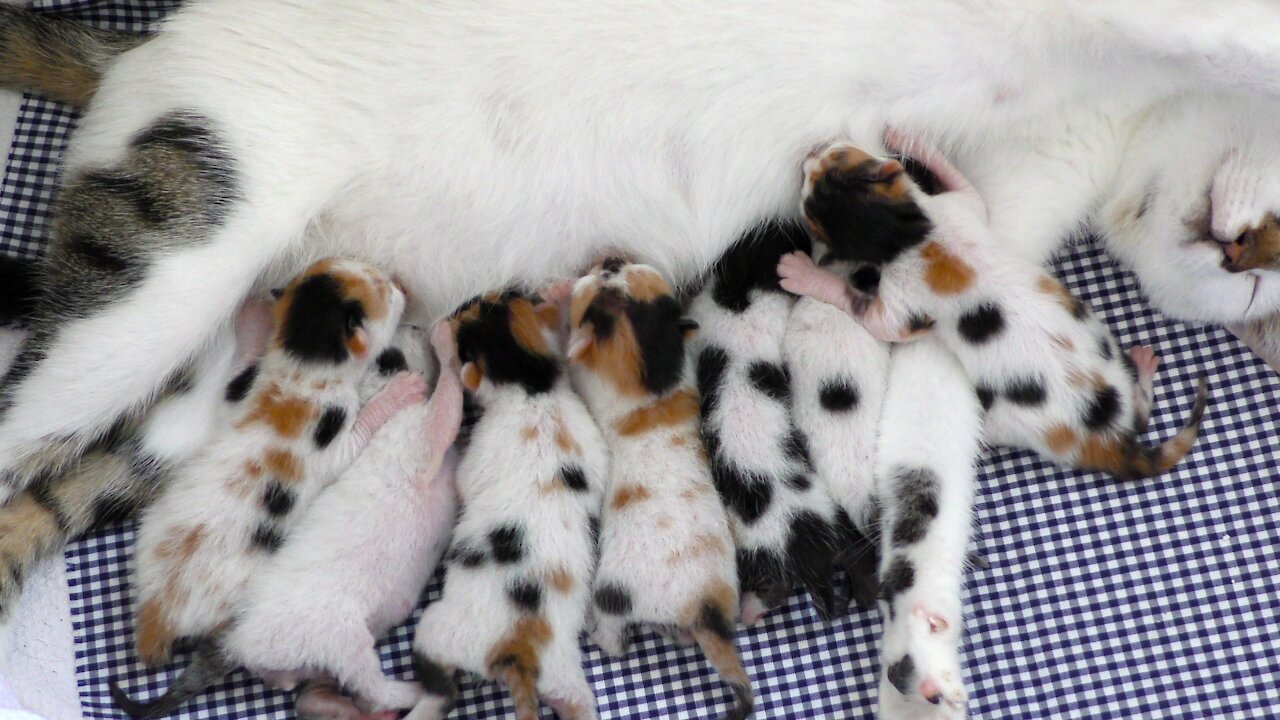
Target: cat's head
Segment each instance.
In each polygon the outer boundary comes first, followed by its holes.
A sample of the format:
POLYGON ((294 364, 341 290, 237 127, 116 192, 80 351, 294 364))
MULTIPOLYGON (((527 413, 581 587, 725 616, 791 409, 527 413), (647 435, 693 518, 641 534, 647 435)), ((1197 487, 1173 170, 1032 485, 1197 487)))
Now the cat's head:
POLYGON ((520 388, 530 394, 544 393, 552 389, 561 372, 558 346, 559 308, 555 303, 514 290, 486 294, 464 303, 449 319, 454 333, 464 386, 480 400, 494 391, 504 388, 520 388))
POLYGON ((597 266, 575 283, 570 306, 570 335, 568 354, 572 363, 611 385, 615 392, 631 396, 662 395, 679 383, 683 375, 686 341, 697 329, 697 323, 685 317, 670 285, 657 270, 647 265, 626 263, 612 258, 597 266))
POLYGON ((273 311, 277 330, 275 344, 292 359, 303 362, 337 364, 353 361, 365 364, 374 361, 391 342, 405 308, 406 298, 403 289, 384 272, 363 262, 340 258, 328 258, 315 263, 295 278, 280 292, 273 311))
POLYGON ((932 224, 915 201, 915 185, 899 161, 873 156, 848 143, 835 143, 812 153, 803 164, 802 212, 810 229, 817 239, 829 246, 833 259, 881 265, 890 262, 902 252, 922 242, 932 229, 932 224))

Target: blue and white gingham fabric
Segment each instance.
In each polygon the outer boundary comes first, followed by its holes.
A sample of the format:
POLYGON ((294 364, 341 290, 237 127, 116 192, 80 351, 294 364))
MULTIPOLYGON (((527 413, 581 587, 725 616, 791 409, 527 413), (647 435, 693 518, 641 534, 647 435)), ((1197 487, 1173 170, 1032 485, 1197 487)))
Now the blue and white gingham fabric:
MULTIPOLYGON (((1117 269, 1094 245, 1074 246, 1055 266, 1055 271, 1111 325, 1124 345, 1153 344, 1162 357, 1150 438, 1164 439, 1177 430, 1189 409, 1197 376, 1206 372, 1213 386, 1203 437, 1187 460, 1165 477, 1126 485, 1101 476, 1059 470, 1024 452, 993 452, 981 465, 976 547, 991 567, 970 572, 965 603, 967 628, 964 655, 973 719, 992 720, 1043 718, 1280 718, 1280 494, 1277 431, 1280 420, 1280 378, 1225 332, 1168 322, 1146 308, 1131 276, 1117 269)), ((803 598, 795 597, 756 628, 739 632, 738 641, 758 693, 760 718, 873 718, 876 699, 878 616, 859 611, 834 624, 822 624, 803 598)), ((134 527, 126 523, 70 545, 67 556, 81 698, 86 718, 123 718, 108 699, 108 680, 146 699, 166 686, 185 658, 164 672, 144 670, 131 653, 129 577, 134 527)), ((592 645, 584 655, 603 718, 719 718, 727 709, 728 693, 696 650, 683 650, 645 633, 625 660, 606 660, 592 645)), ((76 117, 61 106, 28 95, 23 106, 0 195, 0 252, 39 253, 64 140, 76 117)), ((290 698, 237 671, 182 711, 181 718, 292 718, 290 698)), ((72 12, 101 26, 136 30, 175 3, 48 0, 38 5, 72 12)), ((487 683, 471 683, 452 717, 495 718, 511 713, 505 693, 487 683)), ((410 642, 414 617, 382 643, 386 671, 410 678, 410 642)), ((425 601, 439 596, 434 584, 425 601)))

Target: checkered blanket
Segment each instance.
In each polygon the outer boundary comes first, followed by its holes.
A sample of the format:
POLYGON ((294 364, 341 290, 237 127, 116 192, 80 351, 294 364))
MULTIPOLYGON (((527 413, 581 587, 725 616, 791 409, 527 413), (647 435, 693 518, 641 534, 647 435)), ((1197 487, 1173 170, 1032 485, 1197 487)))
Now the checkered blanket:
MULTIPOLYGON (((1280 718, 1280 563, 1280 493, 1274 480, 1280 459, 1275 440, 1280 419, 1280 378, 1225 332, 1168 322, 1147 308, 1131 276, 1115 267, 1093 244, 1071 247, 1053 269, 1114 328, 1122 345, 1152 344, 1165 359, 1157 381, 1151 433, 1162 438, 1174 433, 1191 404, 1196 377, 1206 372, 1214 385, 1203 437, 1186 461, 1162 478, 1135 484, 1057 469, 1028 453, 992 450, 981 466, 976 550, 991 564, 968 577, 965 658, 973 718, 1280 718)), ((759 718, 872 718, 876 700, 878 615, 859 611, 833 624, 822 623, 804 599, 798 596, 737 638, 759 697, 759 718)), ((86 718, 123 718, 110 701, 106 684, 113 679, 144 699, 166 687, 185 658, 163 671, 146 671, 131 652, 129 569, 134 525, 125 523, 72 544, 66 551, 81 698, 86 718)), ((727 692, 696 650, 678 649, 655 635, 643 634, 626 659, 605 659, 594 646, 585 646, 585 660, 603 718, 642 717, 719 718, 727 709, 727 692)), ((31 254, 40 252, 63 147, 76 115, 55 104, 29 95, 24 100, 0 193, 0 252, 31 254)), ((182 718, 292 717, 290 698, 237 671, 182 711, 182 718)), ((174 5, 171 1, 43 0, 37 6, 69 12, 101 26, 136 31, 174 5)), ((491 718, 511 712, 505 694, 489 683, 468 684, 453 718, 491 718)), ((386 671, 410 678, 410 637, 416 614, 381 644, 386 671)), ((434 582, 424 602, 440 594, 434 582)))

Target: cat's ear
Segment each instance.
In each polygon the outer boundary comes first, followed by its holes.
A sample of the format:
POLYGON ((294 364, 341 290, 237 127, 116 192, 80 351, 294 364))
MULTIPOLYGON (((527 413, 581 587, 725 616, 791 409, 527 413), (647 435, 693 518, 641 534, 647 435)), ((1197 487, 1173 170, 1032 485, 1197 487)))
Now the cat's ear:
POLYGON ((581 361, 595 346, 596 339, 594 324, 586 322, 573 329, 570 335, 566 351, 567 357, 572 361, 581 361))
POLYGON ((896 160, 892 159, 886 159, 876 165, 872 170, 869 176, 870 180, 877 183, 890 182, 906 171, 904 166, 896 160))
POLYGON ((476 392, 480 386, 483 379, 483 374, 475 362, 468 362, 463 364, 460 370, 460 376, 463 384, 470 392, 476 392))
POLYGON ((352 356, 359 360, 364 360, 368 355, 370 351, 370 338, 368 332, 362 327, 355 330, 346 341, 346 345, 352 356))
POLYGON ((283 297, 285 290, 282 288, 274 288, 269 291, 271 295, 275 300, 279 300, 283 297))

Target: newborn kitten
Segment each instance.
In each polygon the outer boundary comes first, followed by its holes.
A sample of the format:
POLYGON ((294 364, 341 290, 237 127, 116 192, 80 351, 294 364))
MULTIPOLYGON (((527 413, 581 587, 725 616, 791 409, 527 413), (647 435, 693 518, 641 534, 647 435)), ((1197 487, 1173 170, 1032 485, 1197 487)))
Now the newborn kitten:
POLYGON ((1176 436, 1157 448, 1143 445, 1137 436, 1147 427, 1158 358, 1150 348, 1138 347, 1124 355, 1103 324, 1059 282, 1038 266, 1002 251, 987 227, 984 201, 962 176, 934 150, 925 147, 918 157, 947 191, 934 197, 923 194, 896 161, 876 158, 848 144, 835 144, 812 156, 804 165, 805 181, 802 206, 813 233, 831 244, 837 258, 881 263, 879 285, 869 290, 856 287, 857 278, 846 279, 821 269, 800 252, 788 255, 777 265, 784 289, 834 304, 858 318, 876 338, 891 342, 907 341, 934 331, 964 366, 987 410, 986 439, 996 443, 1029 447, 1064 465, 1108 472, 1126 480, 1161 474, 1176 465, 1195 442, 1207 400, 1207 386, 1202 379, 1188 423, 1176 436))
POLYGON ((417 720, 443 717, 456 696, 455 669, 465 670, 507 684, 520 720, 536 719, 540 696, 565 720, 588 720, 597 717, 594 696, 583 671, 578 637, 584 625, 595 563, 594 532, 609 461, 603 439, 585 406, 569 385, 559 347, 560 310, 555 303, 513 292, 476 298, 457 311, 451 320, 462 365, 461 380, 480 409, 456 474, 461 513, 445 562, 447 570, 442 598, 427 607, 414 635, 415 671, 428 694, 407 717, 417 720))
POLYGON ((793 424, 790 407, 790 375, 784 364, 783 345, 793 300, 779 288, 774 270, 781 255, 809 245, 802 228, 790 225, 770 225, 743 239, 721 258, 702 292, 691 302, 690 315, 701 328, 689 346, 697 358, 697 376, 701 400, 702 429, 717 489, 728 510, 736 541, 743 621, 754 625, 767 610, 780 604, 795 585, 803 585, 810 593, 820 614, 828 620, 843 614, 847 602, 837 597, 832 578, 838 540, 836 504, 815 481, 807 439, 793 424))
POLYGON ((251 575, 278 551, 287 533, 316 495, 345 469, 389 416, 422 395, 423 380, 407 375, 397 379, 361 410, 356 383, 391 339, 404 307, 404 294, 382 272, 359 262, 332 259, 319 261, 292 282, 274 306, 276 332, 268 351, 244 383, 244 399, 234 405, 206 448, 181 469, 141 521, 135 553, 137 602, 136 635, 138 655, 149 665, 167 660, 174 640, 181 637, 199 638, 224 628, 251 575))
POLYGON ((646 623, 674 629, 677 634, 697 642, 710 662, 732 686, 737 703, 726 717, 737 720, 750 716, 754 703, 751 685, 734 642, 734 623, 739 601, 733 539, 726 512, 717 494, 699 429, 698 395, 683 345, 698 326, 685 318, 670 286, 654 268, 610 259, 575 284, 570 309, 569 357, 574 381, 603 430, 612 457, 599 538, 600 556, 594 583, 595 627, 592 635, 601 648, 614 656, 627 653, 631 625, 646 623))
MULTIPOLYGON (((312 685, 298 696, 298 713, 304 717, 357 718, 361 708, 369 711, 408 710, 423 696, 417 683, 391 680, 383 675, 375 640, 410 614, 435 569, 451 534, 456 503, 451 464, 444 458, 461 422, 461 386, 450 362, 454 357, 452 333, 446 324, 440 324, 432 338, 440 360, 441 373, 430 402, 403 410, 376 433, 369 445, 333 485, 325 489, 287 537, 281 549, 250 578, 229 630, 203 642, 190 665, 163 696, 145 703, 133 702, 114 684, 111 691, 118 705, 135 718, 168 714, 240 664, 282 689, 292 689, 299 680, 318 677, 336 682, 356 698, 355 702, 312 685)), ((417 374, 426 370, 421 331, 405 325, 393 346, 379 355, 377 371, 368 372, 360 395, 370 397, 408 366, 417 374)))

